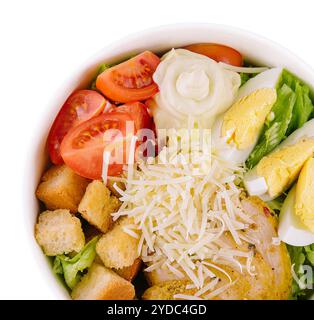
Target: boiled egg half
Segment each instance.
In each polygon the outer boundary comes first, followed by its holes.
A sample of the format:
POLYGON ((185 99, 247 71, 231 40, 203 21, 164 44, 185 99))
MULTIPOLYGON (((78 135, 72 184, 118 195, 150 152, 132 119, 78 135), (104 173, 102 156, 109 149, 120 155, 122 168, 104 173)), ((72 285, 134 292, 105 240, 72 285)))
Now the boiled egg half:
POLYGON ((279 227, 278 231, 279 237, 283 242, 296 246, 305 246, 314 243, 314 159, 309 157, 302 169, 297 183, 291 190, 285 200, 279 216, 279 227))
POLYGON ((214 153, 218 154, 220 158, 237 163, 244 163, 256 145, 267 117, 271 115, 271 110, 277 99, 277 94, 276 87, 280 79, 283 69, 281 68, 274 68, 266 71, 262 72, 253 78, 247 81, 239 90, 235 103, 223 114, 218 117, 212 129, 212 145, 214 153))
POLYGON ((262 158, 258 164, 244 175, 244 184, 248 192, 252 196, 258 196, 265 201, 270 201, 276 198, 284 192, 296 181, 302 168, 305 163, 314 153, 314 119, 312 119, 294 132, 272 152, 266 156, 262 158))

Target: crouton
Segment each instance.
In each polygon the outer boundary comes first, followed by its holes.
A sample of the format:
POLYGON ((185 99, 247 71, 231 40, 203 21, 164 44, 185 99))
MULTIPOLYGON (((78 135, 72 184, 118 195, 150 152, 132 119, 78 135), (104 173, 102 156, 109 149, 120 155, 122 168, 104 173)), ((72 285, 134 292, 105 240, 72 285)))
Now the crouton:
POLYGON ((126 267, 131 266, 134 262, 139 256, 138 252, 138 248, 139 238, 135 238, 130 235, 123 230, 128 225, 133 223, 133 219, 126 217, 120 219, 114 226, 113 228, 101 237, 96 246, 96 252, 100 257, 105 266, 109 268, 120 269, 126 267))
POLYGON ((113 180, 108 180, 107 183, 107 187, 112 193, 114 195, 118 198, 122 197, 121 196, 121 194, 115 189, 114 184, 116 184, 120 189, 124 191, 125 189, 125 184, 123 182, 117 181, 117 182, 113 180))
POLYGON ((197 289, 186 289, 186 285, 190 283, 187 281, 169 281, 149 288, 145 291, 142 297, 143 300, 175 300, 174 295, 178 294, 193 295, 196 293, 197 289))
POLYGON ((115 196, 111 196, 108 188, 100 181, 94 180, 87 186, 86 191, 79 205, 78 210, 82 217, 102 232, 105 234, 110 227, 112 223, 112 219, 111 214, 116 212, 120 205, 119 200, 115 196))
POLYGON ((88 272, 74 288, 71 294, 72 298, 76 300, 131 300, 134 298, 135 294, 134 286, 128 281, 124 279, 109 269, 96 263, 93 263, 88 272))
POLYGON ((47 209, 51 210, 62 209, 68 209, 73 213, 77 213, 78 206, 83 196, 89 181, 87 179, 80 176, 76 174, 69 168, 65 165, 52 166, 42 177, 42 181, 39 185, 36 192, 37 197, 45 204, 47 209))
POLYGON ((140 270, 142 265, 142 263, 141 259, 137 258, 131 266, 122 268, 123 269, 114 269, 115 272, 122 277, 127 280, 132 282, 140 270))
POLYGON ((55 256, 61 254, 66 254, 74 251, 78 252, 85 246, 85 238, 81 227, 81 223, 79 219, 71 214, 68 210, 60 209, 53 211, 46 211, 40 214, 39 217, 38 222, 35 227, 35 237, 40 246, 43 248, 44 253, 48 256, 55 256))

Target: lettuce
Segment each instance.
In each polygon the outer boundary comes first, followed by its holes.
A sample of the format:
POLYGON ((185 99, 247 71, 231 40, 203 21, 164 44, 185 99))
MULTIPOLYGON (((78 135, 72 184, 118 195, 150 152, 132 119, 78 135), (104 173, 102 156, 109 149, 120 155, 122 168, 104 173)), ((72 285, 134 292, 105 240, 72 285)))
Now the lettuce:
POLYGON ((256 165, 260 160, 263 157, 269 153, 283 141, 287 136, 300 127, 313 116, 313 112, 314 108, 309 87, 303 83, 295 76, 286 70, 284 70, 277 86, 277 100, 272 109, 272 117, 265 122, 262 132, 257 144, 247 160, 246 165, 250 169, 256 165))
POLYGON ((104 71, 112 66, 109 65, 104 63, 105 64, 101 64, 97 70, 95 75, 89 87, 92 90, 97 90, 96 85, 96 80, 98 76, 99 75, 104 71))
POLYGON ((306 253, 306 257, 313 267, 314 265, 314 244, 304 247, 304 249, 306 253))
POLYGON ((279 213, 282 207, 285 197, 285 195, 283 195, 271 201, 267 202, 268 207, 273 211, 276 213, 279 213))
POLYGON ((314 294, 314 288, 313 290, 314 282, 314 244, 307 246, 303 247, 299 247, 291 246, 287 245, 288 250, 290 255, 291 261, 296 277, 302 281, 306 285, 300 287, 299 283, 294 279, 292 286, 292 299, 306 299, 310 297, 310 296, 314 294), (304 266, 309 266, 312 270, 312 275, 307 273, 304 266), (312 278, 308 278, 308 276, 312 276, 312 278))
POLYGON ((250 74, 246 73, 240 73, 241 82, 241 86, 242 86, 251 78, 250 74))
POLYGON ((308 86, 301 84, 301 82, 288 72, 285 72, 283 75, 284 81, 289 84, 294 91, 296 95, 296 100, 293 111, 293 115, 287 133, 288 135, 297 129, 303 126, 303 125, 310 117, 314 109, 310 96, 310 91, 308 86))
MULTIPOLYGON (((308 86, 285 69, 277 86, 277 100, 272 109, 272 116, 268 118, 263 127, 261 135, 256 146, 250 155, 246 163, 249 169, 255 166, 260 160, 263 157, 269 153, 275 148, 289 135, 314 116, 314 108, 313 104, 314 98, 313 94, 308 86)), ((296 278, 303 280, 298 282, 294 278, 292 286, 292 299, 306 299, 314 293, 313 287, 314 285, 314 244, 304 247, 296 247, 287 245, 296 278), (312 279, 308 279, 307 269, 305 266, 312 268, 312 279)), ((272 210, 279 214, 285 195, 281 195, 283 196, 268 203, 272 210)))
POLYGON ((272 109, 273 115, 272 119, 268 119, 265 123, 261 136, 256 146, 250 155, 246 163, 247 167, 250 168, 254 167, 260 160, 263 156, 271 152, 286 136, 287 131, 292 117, 293 109, 296 100, 296 96, 294 92, 284 83, 281 88, 277 90, 277 100, 272 109))
POLYGON ((57 255, 54 261, 53 270, 55 274, 63 275, 67 285, 71 290, 78 283, 82 275, 83 271, 90 267, 94 260, 96 253, 95 247, 99 237, 95 237, 85 245, 85 246, 78 254, 71 258, 65 255, 57 255))
MULTIPOLYGON (((258 74, 250 73, 245 73, 241 72, 240 75, 241 81, 241 85, 239 86, 242 86, 249 80, 257 75, 258 74)), ((243 66, 244 67, 253 67, 255 66, 250 63, 246 61, 244 61, 243 66)))

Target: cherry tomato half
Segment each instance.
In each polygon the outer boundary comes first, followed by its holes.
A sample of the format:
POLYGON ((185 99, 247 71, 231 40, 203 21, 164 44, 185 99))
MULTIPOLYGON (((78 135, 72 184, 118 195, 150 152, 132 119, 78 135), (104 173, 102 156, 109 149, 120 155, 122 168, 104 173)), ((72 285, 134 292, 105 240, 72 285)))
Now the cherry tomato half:
POLYGON ((111 112, 117 112, 128 113, 134 122, 134 126, 136 131, 144 128, 151 129, 152 129, 153 123, 152 119, 148 112, 146 105, 140 102, 134 102, 123 105, 111 110, 111 112))
MULTIPOLYGON (((102 175, 103 155, 105 148, 109 150, 114 147, 115 140, 118 136, 119 132, 122 139, 125 138, 126 132, 126 121, 132 121, 132 119, 127 113, 112 113, 104 113, 85 122, 71 129, 64 138, 61 144, 61 155, 66 165, 78 174, 89 179, 100 179, 102 175), (112 132, 111 139, 104 139, 104 133, 111 129, 112 132)), ((118 152, 123 152, 123 157, 120 163, 112 162, 109 166, 108 171, 108 175, 117 175, 121 173, 125 159, 125 148, 123 148, 118 152)))
POLYGON ((60 154, 60 146, 63 139, 70 129, 100 114, 104 109, 106 102, 105 98, 100 94, 95 91, 89 90, 78 90, 71 94, 63 105, 55 119, 48 135, 47 144, 51 160, 55 164, 62 164, 63 160, 60 154))
POLYGON ((149 51, 146 51, 122 63, 108 69, 103 72, 97 77, 96 84, 97 89, 101 91, 105 96, 113 101, 124 103, 135 101, 139 101, 147 99, 158 92, 158 86, 154 82, 152 77, 160 61, 159 57, 149 51))
POLYGON ((224 63, 236 66, 242 66, 243 62, 243 59, 241 54, 236 50, 230 47, 224 45, 209 43, 202 43, 198 44, 194 44, 184 47, 184 49, 200 54, 204 55, 218 62, 224 62, 224 63))

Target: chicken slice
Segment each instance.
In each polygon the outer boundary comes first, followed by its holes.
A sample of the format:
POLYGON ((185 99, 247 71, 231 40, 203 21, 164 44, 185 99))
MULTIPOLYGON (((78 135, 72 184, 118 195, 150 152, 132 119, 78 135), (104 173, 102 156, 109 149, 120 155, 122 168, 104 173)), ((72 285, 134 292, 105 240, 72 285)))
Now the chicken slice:
POLYGON ((273 289, 274 298, 280 299, 284 299, 288 298, 291 292, 292 275, 291 272, 291 262, 285 243, 277 243, 278 237, 278 222, 277 218, 262 200, 257 197, 251 197, 242 201, 243 208, 246 212, 250 212, 254 215, 252 217, 255 222, 255 227, 246 231, 246 235, 256 240, 255 246, 258 253, 259 252, 264 260, 270 267, 274 277, 273 289))
MULTIPOLYGON (((232 268, 217 264, 226 271, 231 278, 231 283, 226 275, 216 270, 212 270, 220 280, 213 290, 199 296, 204 299, 231 300, 269 300, 288 299, 291 292, 291 262, 285 244, 281 243, 276 243, 277 236, 277 220, 265 203, 256 197, 251 197, 243 200, 242 205, 244 210, 249 213, 254 222, 253 228, 243 231, 243 235, 251 241, 240 246, 236 245, 231 236, 226 235, 225 239, 231 246, 244 251, 252 250, 253 246, 255 253, 252 262, 254 269, 250 274, 246 271, 242 271, 232 268)), ((155 284, 144 292, 143 299, 149 300, 152 299, 163 300, 174 299, 174 295, 178 294, 189 295, 194 295, 198 289, 187 289, 186 286, 191 283, 186 280, 174 280, 155 284)))

